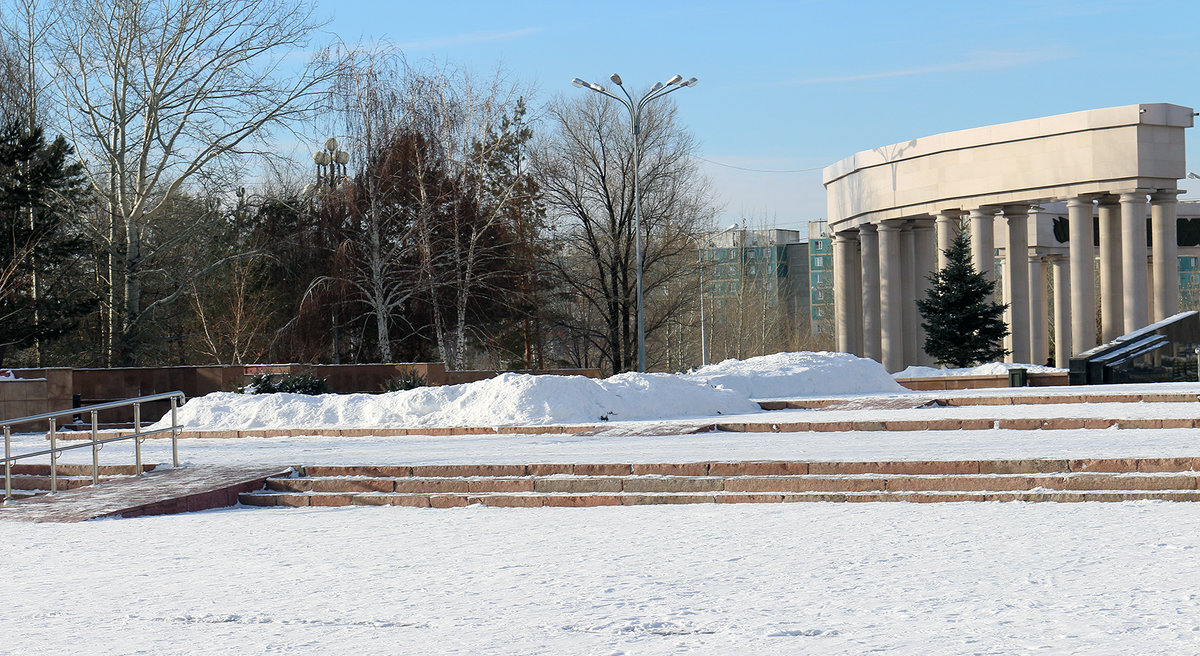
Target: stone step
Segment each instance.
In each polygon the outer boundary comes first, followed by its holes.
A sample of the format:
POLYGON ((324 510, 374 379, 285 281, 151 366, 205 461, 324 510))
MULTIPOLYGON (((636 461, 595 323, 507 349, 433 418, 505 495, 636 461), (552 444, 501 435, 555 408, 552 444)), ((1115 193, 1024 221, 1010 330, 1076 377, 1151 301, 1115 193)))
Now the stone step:
POLYGON ((350 506, 378 506, 382 505, 445 508, 478 505, 498 507, 577 507, 713 503, 869 502, 921 502, 1014 501, 1039 502, 1112 502, 1154 500, 1169 501, 1200 501, 1200 491, 1190 490, 1078 490, 975 491, 820 492, 773 494, 714 493, 696 494, 613 493, 609 494, 441 494, 369 493, 362 494, 253 492, 240 494, 239 499, 244 505, 269 507, 350 506))
POLYGON ((1109 429, 1170 430, 1200 428, 1200 418, 1167 418, 1059 417, 995 419, 975 418, 959 419, 955 418, 900 420, 821 421, 819 415, 813 415, 816 420, 785 422, 724 422, 689 426, 684 430, 658 430, 633 424, 602 426, 462 427, 427 429, 360 428, 356 429, 287 428, 242 430, 189 430, 181 433, 179 438, 197 438, 212 439, 315 436, 342 437, 461 436, 519 434, 523 435, 558 434, 580 436, 599 435, 625 435, 632 436, 694 434, 717 431, 730 432, 796 432, 905 431, 947 430, 1060 430, 1109 429))
MULTIPOLYGON (((48 491, 51 489, 51 480, 50 476, 32 475, 14 475, 10 484, 12 489, 48 491)), ((57 489, 62 490, 68 490, 75 489, 93 484, 91 476, 70 476, 58 475, 57 480, 57 489)), ((102 483, 111 481, 120 478, 115 476, 101 476, 98 480, 102 483)), ((0 490, 4 483, 3 476, 0 474, 0 490)))
POLYGON ((1200 477, 1195 472, 1183 473, 1145 474, 1136 473, 1082 473, 966 475, 909 475, 865 474, 768 476, 626 476, 593 477, 581 476, 449 478, 445 477, 360 478, 316 477, 273 479, 267 481, 266 489, 271 492, 314 493, 495 494, 529 493, 546 494, 663 493, 700 493, 723 492, 754 493, 829 492, 953 491, 1100 490, 1197 490, 1200 477))
MULTIPOLYGON (((20 489, 14 487, 12 490, 12 501, 18 501, 31 498, 43 493, 48 492, 48 490, 38 490, 20 489)), ((4 503, 2 490, 0 490, 0 504, 4 503)))
POLYGON ((923 396, 913 399, 903 397, 805 399, 761 401, 759 405, 765 410, 800 409, 827 410, 846 409, 893 409, 934 406, 1031 405, 1098 403, 1194 403, 1199 400, 1196 394, 1183 392, 1141 393, 1112 393, 1062 394, 1048 392, 1044 394, 998 394, 971 396, 940 395, 933 399, 923 396))
POLYGON ((714 461, 707 462, 630 464, 626 463, 562 464, 472 464, 404 466, 356 465, 307 465, 296 468, 301 477, 461 478, 482 477, 505 478, 560 476, 757 476, 879 474, 908 475, 1033 474, 1091 472, 1114 473, 1159 473, 1200 471, 1200 457, 1167 457, 1159 458, 954 460, 946 461, 714 461))
MULTIPOLYGON (((50 464, 15 464, 10 467, 13 474, 44 476, 50 476, 50 464)), ((56 468, 59 476, 84 476, 91 477, 93 467, 89 464, 67 464, 59 463, 56 468)), ((101 476, 124 476, 137 474, 136 465, 130 464, 128 465, 100 465, 97 470, 101 476)), ((153 464, 143 464, 143 471, 149 472, 159 465, 153 464)), ((0 478, 2 480, 4 469, 0 466, 0 478)))
POLYGON ((448 507, 475 504, 518 507, 684 503, 756 503, 802 501, 921 501, 1015 500, 1044 501, 1200 500, 1200 457, 1160 458, 838 462, 816 461, 721 461, 692 463, 482 464, 391 466, 318 465, 295 467, 292 476, 268 478, 263 489, 242 494, 238 499, 248 506, 292 506, 402 505, 428 507, 448 507))
POLYGON ((1168 418, 1160 419, 1138 418, 1098 418, 1018 418, 996 419, 960 419, 948 418, 923 420, 889 420, 769 422, 724 422, 716 424, 716 430, 728 432, 772 432, 779 433, 808 432, 963 430, 1032 430, 1129 429, 1188 429, 1200 427, 1200 418, 1168 418))
MULTIPOLYGON (((11 466, 12 476, 11 487, 16 498, 16 491, 20 490, 44 493, 51 491, 50 464, 16 464, 11 466)), ((60 464, 57 468, 57 487, 60 492, 92 485, 92 465, 60 464)), ((103 483, 134 476, 137 470, 135 465, 102 465, 98 467, 99 481, 103 483)), ((4 469, 0 466, 0 498, 4 485, 4 469)), ((152 471, 157 465, 143 465, 143 471, 152 471)))

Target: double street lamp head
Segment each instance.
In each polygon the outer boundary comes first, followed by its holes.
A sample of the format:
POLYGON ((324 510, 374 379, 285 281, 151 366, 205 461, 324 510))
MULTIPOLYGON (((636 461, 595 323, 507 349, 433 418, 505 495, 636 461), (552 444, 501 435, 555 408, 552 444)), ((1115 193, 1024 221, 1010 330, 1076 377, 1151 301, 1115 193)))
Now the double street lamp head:
MULTIPOLYGON (((698 80, 695 76, 685 80, 681 75, 676 74, 665 82, 656 82, 640 102, 644 102, 657 95, 663 95, 675 90, 668 87, 682 88, 696 86, 698 80)), ((594 91, 620 100, 620 98, 607 91, 602 85, 589 82, 577 77, 572 80, 573 86, 580 88, 588 88, 594 91)), ((624 89, 622 77, 614 72, 609 78, 614 84, 624 89)))

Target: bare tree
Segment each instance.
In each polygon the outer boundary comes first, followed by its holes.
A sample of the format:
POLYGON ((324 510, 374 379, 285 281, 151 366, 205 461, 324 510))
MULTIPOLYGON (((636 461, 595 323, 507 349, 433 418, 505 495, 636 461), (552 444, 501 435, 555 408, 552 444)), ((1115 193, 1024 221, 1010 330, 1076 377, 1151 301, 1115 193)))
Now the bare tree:
POLYGON ((145 278, 155 275, 159 250, 189 238, 188 231, 160 235, 155 222, 163 203, 188 185, 232 169, 235 156, 261 151, 259 144, 268 130, 291 124, 311 111, 333 69, 318 56, 306 64, 294 62, 295 53, 305 51, 315 27, 311 4, 296 0, 61 0, 54 9, 60 18, 50 35, 61 125, 68 127, 78 153, 91 164, 89 182, 106 207, 105 219, 91 229, 106 251, 106 350, 109 363, 129 362, 137 355, 139 326, 151 312, 187 292, 195 275, 150 298, 143 298, 145 278))
MULTIPOLYGON (((554 102, 548 112, 553 131, 537 151, 535 165, 551 223, 553 250, 546 262, 561 297, 574 306, 559 318, 564 330, 584 336, 600 354, 604 368, 618 373, 636 367, 634 223, 632 137, 623 108, 594 94, 554 102)), ((696 266, 694 246, 697 232, 712 223, 716 210, 705 179, 699 174, 692 158, 696 143, 690 134, 676 124, 675 106, 668 101, 656 105, 643 118, 640 137, 643 258, 647 342, 685 312, 689 302, 686 295, 663 293, 673 282, 690 278, 696 266)), ((664 351, 649 356, 662 361, 664 351)))

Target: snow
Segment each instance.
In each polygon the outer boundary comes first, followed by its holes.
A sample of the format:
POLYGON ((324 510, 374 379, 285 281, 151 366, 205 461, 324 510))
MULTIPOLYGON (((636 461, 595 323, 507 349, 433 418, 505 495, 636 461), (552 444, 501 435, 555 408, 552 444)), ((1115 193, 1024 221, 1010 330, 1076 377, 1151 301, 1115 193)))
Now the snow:
POLYGON ((914 365, 892 375, 894 379, 945 376, 965 376, 1006 375, 1010 369, 1025 369, 1029 373, 1068 373, 1068 369, 1031 364, 1009 363, 995 362, 967 368, 939 368, 914 365))
MULTIPOLYGON (((373 427, 486 426, 560 424, 593 424, 603 421, 728 414, 755 410, 758 406, 734 390, 703 385, 669 374, 622 374, 601 381, 581 376, 543 376, 507 373, 489 379, 465 384, 422 388, 378 394, 319 395, 215 393, 187 401, 179 410, 179 421, 192 429, 248 429, 268 427, 373 427)), ((154 426, 159 428, 169 426, 169 417, 154 426)))
POLYGON ((743 360, 729 359, 717 364, 706 366, 680 377, 687 379, 740 391, 753 399, 787 398, 792 399, 819 396, 892 392, 907 392, 906 388, 892 381, 883 366, 874 360, 845 353, 821 352, 789 352, 750 358, 743 360))
MULTIPOLYGON (((40 656, 80 650, 93 654, 363 653, 594 654, 755 653, 888 654, 1200 653, 1200 530, 1200 503, 1135 502, 1127 503, 775 504, 513 509, 473 507, 444 510, 385 507, 220 510, 180 515, 67 524, 6 524, 0 546, 1 652, 40 656)), ((886 375, 847 358, 794 354, 756 363, 726 362, 681 376, 631 375, 602 382, 504 376, 487 385, 438 388, 373 407, 367 401, 390 395, 349 395, 333 406, 309 398, 218 395, 189 401, 181 415, 216 421, 222 404, 246 423, 332 422, 373 411, 369 421, 407 421, 423 408, 439 422, 567 422, 610 411, 613 431, 595 436, 517 435, 183 439, 178 449, 186 464, 416 464, 568 462, 690 462, 720 460, 911 460, 1200 456, 1196 430, 1006 430, 809 433, 716 433, 658 436, 619 434, 662 423, 700 425, 722 420, 707 404, 730 401, 739 421, 769 422, 982 416, 997 419, 1033 416, 1200 417, 1200 403, 1135 403, 914 407, 937 397, 1165 392, 1200 394, 1200 383, 898 393, 886 375), (748 411, 745 402, 781 393, 828 396, 836 389, 875 390, 847 396, 854 404, 831 410, 748 411), (761 386, 751 371, 756 366, 775 382, 761 386), (878 409, 883 402, 906 402, 914 408, 878 409)), ((105 445, 102 464, 132 463, 130 444, 105 445)), ((169 462, 170 440, 147 440, 145 462, 169 462)), ((14 454, 46 447, 43 436, 14 435, 14 454)), ((65 453, 62 462, 88 462, 90 448, 65 453)))
POLYGON ((437 510, 401 508, 241 509, 69 525, 21 525, 0 544, 6 575, 0 579, 0 629, 6 653, 46 656, 80 651, 95 655, 145 653, 167 655, 409 653, 448 654, 795 654, 1026 654, 1032 652, 1108 655, 1200 652, 1200 558, 1200 504, 1142 502, 1119 504, 820 504, 437 510))
MULTIPOLYGON (((604 421, 708 417, 757 411, 759 406, 750 399, 769 398, 797 398, 818 395, 904 391, 877 362, 847 354, 799 352, 727 361, 686 374, 627 373, 600 380, 581 377, 505 373, 490 379, 465 384, 374 394, 319 395, 215 393, 187 401, 179 410, 179 421, 193 430, 241 430, 261 428, 492 426, 566 424, 593 424, 604 421)), ((153 428, 168 427, 166 417, 153 428)))

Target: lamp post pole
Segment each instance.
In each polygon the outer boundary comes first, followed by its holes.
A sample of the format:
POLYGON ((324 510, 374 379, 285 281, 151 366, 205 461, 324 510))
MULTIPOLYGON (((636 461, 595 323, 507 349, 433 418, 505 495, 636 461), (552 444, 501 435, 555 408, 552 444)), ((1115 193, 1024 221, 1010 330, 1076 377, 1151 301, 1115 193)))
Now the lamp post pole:
POLYGON ((646 372, 643 294, 643 263, 641 225, 641 212, 639 175, 640 161, 640 122, 641 112, 647 103, 685 87, 695 86, 699 81, 694 77, 684 81, 681 75, 675 75, 665 83, 658 82, 639 100, 635 101, 623 84, 619 75, 615 73, 609 77, 624 92, 624 99, 608 91, 601 85, 587 82, 577 77, 572 80, 573 85, 581 88, 585 87, 622 103, 630 113, 633 138, 634 174, 634 186, 636 285, 636 322, 638 353, 638 371, 646 372))

